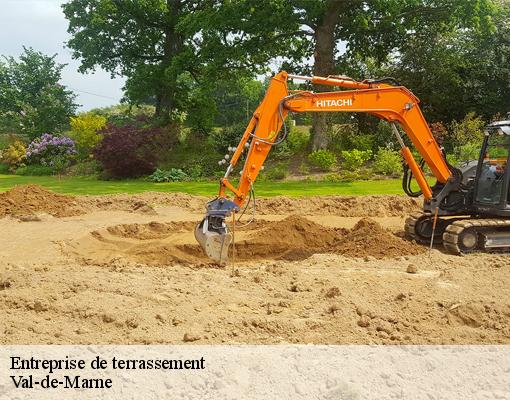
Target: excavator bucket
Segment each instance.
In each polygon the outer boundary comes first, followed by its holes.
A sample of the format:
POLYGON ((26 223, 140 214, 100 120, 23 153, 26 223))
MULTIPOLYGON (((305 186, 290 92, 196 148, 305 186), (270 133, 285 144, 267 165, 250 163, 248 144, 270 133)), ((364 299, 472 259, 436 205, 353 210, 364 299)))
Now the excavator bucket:
POLYGON ((222 233, 207 230, 207 224, 208 220, 206 217, 202 222, 196 225, 195 230, 195 237, 207 256, 220 265, 225 265, 228 261, 228 251, 232 239, 230 234, 226 231, 222 233))
POLYGON ((225 265, 228 260, 229 247, 232 239, 225 221, 227 217, 234 213, 239 211, 239 207, 233 202, 225 198, 220 197, 210 202, 206 205, 206 216, 195 228, 194 234, 197 241, 204 251, 207 256, 220 265, 225 265))

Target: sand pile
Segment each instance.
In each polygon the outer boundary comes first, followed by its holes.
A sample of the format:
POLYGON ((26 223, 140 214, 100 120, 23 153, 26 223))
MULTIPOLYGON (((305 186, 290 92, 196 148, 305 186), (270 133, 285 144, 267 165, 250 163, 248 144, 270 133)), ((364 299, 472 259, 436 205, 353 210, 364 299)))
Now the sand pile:
POLYGON ((339 243, 334 248, 332 252, 338 253, 352 257, 361 257, 370 256, 378 258, 388 258, 423 253, 424 247, 400 238, 383 228, 375 221, 369 218, 362 218, 350 231, 341 238, 339 243))
POLYGON ((55 193, 48 190, 38 185, 19 185, 8 191, 0 194, 0 216, 12 215, 15 216, 25 216, 40 213, 46 213, 58 217, 62 217, 82 214, 87 210, 81 205, 77 203, 74 197, 55 193))

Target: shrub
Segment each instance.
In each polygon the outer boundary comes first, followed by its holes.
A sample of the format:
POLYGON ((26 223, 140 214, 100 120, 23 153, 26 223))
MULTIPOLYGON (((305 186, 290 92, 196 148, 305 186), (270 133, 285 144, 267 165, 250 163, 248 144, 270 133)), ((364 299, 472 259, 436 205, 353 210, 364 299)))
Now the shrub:
POLYGON ((305 175, 309 173, 310 173, 310 168, 307 164, 303 162, 303 164, 302 162, 298 168, 299 173, 305 175))
POLYGON ((374 172, 386 175, 392 175, 400 172, 402 168, 401 154, 398 151, 385 148, 380 148, 375 156, 375 160, 373 164, 373 168, 374 172))
POLYGON ((292 156, 293 152, 288 142, 289 141, 284 141, 279 144, 274 146, 273 145, 270 155, 272 159, 283 160, 283 159, 287 159, 292 156))
POLYGON ((328 182, 333 183, 340 182, 344 180, 342 176, 338 173, 332 173, 323 177, 322 181, 324 182, 328 182))
POLYGON ((197 180, 203 177, 204 177, 205 173, 204 168, 201 164, 196 164, 186 168, 186 173, 189 177, 189 178, 193 180, 197 180))
POLYGON ((269 180, 280 180, 285 179, 288 175, 288 164, 286 163, 280 163, 276 165, 275 165, 270 168, 269 167, 266 173, 265 172, 265 177, 269 180))
POLYGON ((21 167, 16 170, 16 175, 27 176, 41 176, 52 175, 58 172, 55 168, 48 166, 39 165, 35 164, 36 165, 29 165, 21 167))
POLYGON ((106 175, 115 178, 120 178, 137 177, 150 174, 155 170, 164 142, 164 136, 161 129, 152 127, 146 128, 140 128, 134 125, 118 126, 111 125, 104 130, 104 137, 100 144, 95 148, 93 153, 95 157, 102 165, 106 175))
POLYGON ((323 182, 350 182, 358 180, 366 180, 373 179, 373 173, 372 169, 368 168, 361 168, 354 171, 349 171, 345 170, 338 173, 334 173, 326 175, 322 179, 323 182))
POLYGON ((316 167, 323 171, 327 171, 331 170, 334 165, 336 164, 337 160, 335 155, 331 151, 324 149, 316 150, 312 152, 312 153, 308 155, 308 159, 311 164, 316 167))
POLYGON ((106 125, 107 121, 105 117, 93 114, 94 113, 86 113, 78 116, 70 118, 71 131, 69 132, 69 136, 74 139, 79 155, 83 158, 89 155, 92 150, 99 144, 103 136, 100 132, 106 125))
POLYGON ((463 145, 458 148, 456 153, 457 157, 461 162, 463 161, 476 160, 479 158, 480 152, 480 143, 476 142, 470 142, 463 145))
POLYGON ((294 153, 304 150, 307 146, 310 140, 311 136, 309 129, 310 128, 293 126, 290 129, 287 140, 290 148, 294 153))
POLYGON ((483 131, 485 124, 481 117, 477 117, 475 113, 471 112, 466 115, 461 122, 453 121, 450 126, 449 145, 454 148, 456 148, 467 144, 471 142, 481 141, 483 137, 483 131))
POLYGON ((447 136, 448 132, 447 128, 445 126, 442 122, 435 122, 431 124, 430 125, 430 129, 432 133, 435 137, 441 137, 445 138, 447 136))
POLYGON ((2 162, 8 166, 9 171, 13 172, 16 169, 25 165, 26 155, 26 149, 25 145, 21 140, 17 139, 13 139, 11 144, 1 152, 1 158, 2 162))
POLYGON ((139 119, 145 119, 152 118, 155 112, 155 107, 150 105, 142 105, 138 106, 126 104, 119 104, 115 105, 91 110, 92 111, 89 112, 106 118, 109 124, 120 126, 122 126, 136 123, 139 119))
POLYGON ((238 123, 224 128, 220 129, 213 130, 210 137, 213 145, 215 149, 221 152, 225 153, 228 151, 228 147, 237 146, 246 128, 245 124, 238 123))
POLYGON ((356 144, 360 138, 360 134, 358 128, 355 124, 350 123, 334 124, 332 130, 327 133, 329 138, 329 148, 338 151, 349 149, 356 147, 356 144))
POLYGON ((372 150, 362 150, 355 149, 348 151, 342 151, 341 153, 343 161, 342 164, 344 167, 351 170, 360 168, 371 158, 372 154, 372 150))
POLYGON ((149 179, 154 182, 171 182, 184 181, 189 179, 189 176, 185 172, 180 169, 173 168, 169 170, 164 170, 158 169, 149 176, 149 179))
MULTIPOLYGON (((385 148, 390 146, 394 143, 395 139, 392 129, 389 123, 383 120, 380 120, 377 125, 374 136, 373 134, 372 146, 371 151, 377 152, 379 148, 385 148)), ((360 149, 360 147, 356 147, 360 149)))
POLYGON ((72 166, 67 169, 66 175, 75 176, 79 176, 96 175, 101 172, 101 166, 97 161, 93 160, 88 160, 90 161, 85 161, 79 162, 72 166))
POLYGON ((27 160, 29 164, 39 164, 43 166, 50 167, 60 174, 67 166, 69 166, 72 160, 77 153, 74 141, 71 138, 63 136, 59 137, 46 133, 40 137, 33 140, 27 148, 26 153, 27 160))

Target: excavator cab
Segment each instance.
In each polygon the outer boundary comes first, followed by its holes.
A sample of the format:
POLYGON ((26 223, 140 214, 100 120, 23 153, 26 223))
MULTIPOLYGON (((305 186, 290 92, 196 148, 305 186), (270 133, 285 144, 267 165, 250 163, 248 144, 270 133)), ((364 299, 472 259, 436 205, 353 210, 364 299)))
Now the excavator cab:
POLYGON ((477 210, 485 213, 489 211, 493 211, 497 213, 498 210, 506 214, 510 213, 510 195, 509 191, 510 171, 509 165, 510 145, 510 121, 500 121, 491 124, 486 127, 485 135, 481 150, 476 174, 474 200, 473 204, 477 210))

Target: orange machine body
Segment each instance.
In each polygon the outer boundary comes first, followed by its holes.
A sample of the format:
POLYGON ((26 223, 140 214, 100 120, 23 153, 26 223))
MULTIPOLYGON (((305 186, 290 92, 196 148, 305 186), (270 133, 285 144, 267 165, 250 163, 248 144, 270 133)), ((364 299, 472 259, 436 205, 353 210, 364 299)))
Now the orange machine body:
MULTIPOLYGON (((285 118, 289 112, 366 112, 392 123, 396 123, 400 125, 439 182, 445 183, 452 174, 436 141, 431 132, 419 106, 419 99, 403 86, 394 86, 383 83, 359 82, 345 77, 311 77, 311 82, 318 84, 349 88, 350 90, 316 93, 308 91, 295 91, 290 94, 287 85, 288 74, 283 71, 273 77, 263 100, 254 113, 230 161, 229 171, 221 181, 219 197, 224 197, 227 188, 234 193, 234 201, 239 207, 243 204, 252 185, 255 181, 272 146, 278 138, 285 118), (237 163, 246 145, 251 140, 245 163, 237 188, 228 179, 229 173, 237 163)), ((402 145, 401 153, 412 172, 425 198, 429 200, 432 196, 432 191, 422 171, 408 147, 402 145)))

